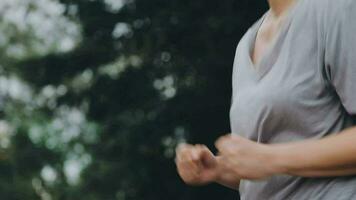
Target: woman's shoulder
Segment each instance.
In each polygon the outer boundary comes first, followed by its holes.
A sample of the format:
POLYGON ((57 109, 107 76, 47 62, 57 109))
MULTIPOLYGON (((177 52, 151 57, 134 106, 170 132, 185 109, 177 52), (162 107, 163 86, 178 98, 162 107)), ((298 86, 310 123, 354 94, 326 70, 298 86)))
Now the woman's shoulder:
POLYGON ((354 20, 356 16, 356 0, 295 0, 300 2, 300 8, 298 11, 298 24, 305 25, 309 25, 309 27, 313 26, 313 28, 317 28, 322 35, 327 36, 329 32, 333 32, 337 29, 334 28, 341 28, 340 25, 344 25, 348 22, 352 23, 351 20, 354 20))
POLYGON ((356 1, 354 0, 304 0, 309 4, 308 6, 313 8, 314 11, 321 12, 323 17, 331 19, 336 17, 336 18, 342 15, 347 14, 347 12, 355 12, 355 10, 353 10, 356 6, 356 1))
POLYGON ((314 3, 314 5, 320 14, 321 20, 320 20, 325 28, 324 30, 327 32, 333 31, 336 27, 337 29, 344 28, 349 24, 353 24, 356 17, 356 0, 308 0, 314 3))

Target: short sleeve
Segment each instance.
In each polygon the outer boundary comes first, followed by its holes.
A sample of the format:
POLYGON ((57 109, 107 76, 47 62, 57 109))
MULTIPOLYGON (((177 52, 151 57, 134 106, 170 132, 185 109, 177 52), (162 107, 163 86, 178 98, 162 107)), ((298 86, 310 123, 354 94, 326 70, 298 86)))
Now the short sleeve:
POLYGON ((356 0, 331 0, 330 6, 328 13, 328 19, 325 23, 327 24, 325 39, 326 43, 325 48, 325 65, 329 74, 329 81, 334 88, 347 112, 351 115, 356 115, 356 0))

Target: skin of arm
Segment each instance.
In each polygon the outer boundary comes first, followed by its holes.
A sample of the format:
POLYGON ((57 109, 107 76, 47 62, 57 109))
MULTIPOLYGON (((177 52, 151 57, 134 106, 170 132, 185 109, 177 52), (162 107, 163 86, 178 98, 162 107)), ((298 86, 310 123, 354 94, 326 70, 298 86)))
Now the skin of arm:
POLYGON ((271 148, 271 156, 275 158, 276 164, 282 173, 299 176, 310 177, 338 176, 355 175, 356 173, 356 127, 352 127, 347 129, 346 129, 337 134, 333 134, 318 140, 317 139, 291 143, 272 145, 271 148))
MULTIPOLYGON (((220 167, 219 166, 217 174, 219 174, 218 175, 215 181, 217 183, 224 186, 234 190, 238 190, 238 189, 240 182, 240 178, 234 174, 228 173, 225 171, 220 167)), ((216 158, 219 164, 217 165, 221 166, 220 162, 222 161, 221 156, 216 156, 216 158)))
POLYGON ((273 175, 284 174, 306 177, 322 177, 339 176, 356 175, 356 127, 352 127, 335 134, 330 135, 320 139, 310 139, 296 142, 273 144, 264 144, 255 142, 239 136, 230 134, 221 137, 216 141, 216 146, 223 161, 221 165, 224 165, 224 171, 233 172, 235 175, 244 179, 264 179, 273 175))
POLYGON ((206 184, 210 182, 215 182, 231 189, 238 190, 241 179, 253 180, 260 179, 265 179, 273 175, 284 174, 306 177, 324 177, 339 176, 356 175, 356 127, 352 127, 320 139, 311 139, 295 142, 272 144, 266 144, 258 143, 234 134, 229 134, 221 137, 216 141, 215 145, 219 151, 215 157, 204 145, 199 145, 195 148, 191 148, 183 151, 185 156, 180 152, 182 159, 178 159, 177 164, 182 163, 187 166, 187 170, 181 174, 190 173, 193 168, 202 168, 196 172, 204 173, 200 175, 195 175, 192 182, 186 181, 189 184, 197 185, 206 184), (188 159, 192 154, 197 154, 196 159, 188 159), (205 173, 204 177, 210 177, 194 183, 195 179, 200 180, 205 173))

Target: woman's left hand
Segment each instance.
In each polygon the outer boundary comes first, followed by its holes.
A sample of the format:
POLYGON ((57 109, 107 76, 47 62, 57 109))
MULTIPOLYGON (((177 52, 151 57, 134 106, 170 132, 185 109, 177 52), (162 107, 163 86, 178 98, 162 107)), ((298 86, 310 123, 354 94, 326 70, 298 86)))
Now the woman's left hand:
POLYGON ((273 147, 265 144, 257 143, 237 135, 232 134, 228 134, 219 138, 215 143, 218 150, 219 163, 222 172, 230 174, 234 174, 242 179, 264 179, 269 177, 280 172, 280 171, 275 163, 275 160, 273 151, 273 147))

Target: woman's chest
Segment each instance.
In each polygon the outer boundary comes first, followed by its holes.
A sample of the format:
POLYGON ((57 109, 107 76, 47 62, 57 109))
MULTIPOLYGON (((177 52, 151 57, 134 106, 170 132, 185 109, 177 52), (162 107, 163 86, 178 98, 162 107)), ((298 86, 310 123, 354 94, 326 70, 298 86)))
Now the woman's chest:
POLYGON ((233 95, 242 98, 239 100, 254 101, 262 101, 270 104, 275 103, 281 104, 285 101, 292 103, 300 99, 310 100, 319 99, 323 96, 327 96, 330 91, 324 60, 324 50, 323 41, 319 31, 310 23, 300 23, 296 18, 294 22, 283 31, 272 48, 268 49, 269 53, 265 55, 266 45, 270 45, 262 37, 260 42, 256 41, 254 44, 255 34, 253 30, 242 39, 237 50, 236 56, 233 68, 233 95), (251 56, 251 51, 256 47, 254 52, 258 54, 265 54, 264 62, 260 64, 258 69, 255 68, 251 56))
POLYGON ((336 98, 331 88, 328 84, 325 73, 324 58, 322 43, 318 38, 317 32, 309 29, 300 30, 298 33, 292 29, 288 33, 275 50, 278 50, 268 55, 273 57, 263 64, 269 64, 268 68, 255 70, 249 58, 249 48, 248 37, 241 41, 236 56, 233 73, 233 100, 231 108, 231 115, 233 126, 240 127, 243 131, 249 128, 241 128, 249 125, 267 123, 273 127, 279 126, 281 122, 289 123, 293 121, 295 127, 300 127, 305 122, 304 117, 310 115, 314 115, 308 118, 310 123, 317 123, 320 119, 329 109, 336 102, 336 98), (262 70, 262 74, 257 70, 262 70))

